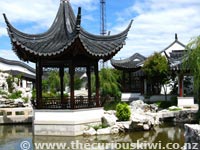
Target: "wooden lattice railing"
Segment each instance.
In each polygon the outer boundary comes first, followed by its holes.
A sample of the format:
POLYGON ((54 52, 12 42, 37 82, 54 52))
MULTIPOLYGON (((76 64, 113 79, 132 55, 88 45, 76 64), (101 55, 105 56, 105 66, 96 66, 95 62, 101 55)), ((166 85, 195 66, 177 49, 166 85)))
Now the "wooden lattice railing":
POLYGON ((33 104, 34 108, 38 109, 77 109, 88 108, 92 108, 97 107, 96 101, 96 97, 91 97, 89 100, 88 97, 84 96, 75 96, 74 99, 74 103, 73 101, 74 108, 72 108, 71 102, 69 97, 68 99, 68 97, 63 100, 63 102, 61 102, 60 98, 54 97, 55 98, 43 97, 42 102, 40 106, 40 108, 37 105, 36 101, 32 101, 32 106, 33 104))

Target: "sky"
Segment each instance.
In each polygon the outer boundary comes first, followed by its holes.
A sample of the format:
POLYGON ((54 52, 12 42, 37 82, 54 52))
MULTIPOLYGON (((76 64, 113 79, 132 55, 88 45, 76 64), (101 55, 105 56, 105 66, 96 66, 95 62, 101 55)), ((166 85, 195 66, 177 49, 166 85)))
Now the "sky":
MULTIPOLYGON (((111 35, 120 33, 126 28, 132 19, 134 20, 126 41, 126 45, 113 57, 116 59, 123 59, 129 57, 137 52, 147 57, 155 52, 161 51, 174 41, 174 36, 177 32, 179 41, 186 45, 192 38, 200 35, 200 0, 106 0, 106 27, 107 31, 111 31, 111 35)), ((61 0, 0 0, 0 14, 5 13, 10 22, 18 29, 26 33, 35 34, 45 32, 52 24, 57 12, 61 0)), ((81 24, 84 29, 91 33, 96 34, 100 34, 100 0, 69 0, 76 15, 77 13, 78 7, 82 7, 82 20, 81 24)), ((7 32, 5 23, 2 14, 0 17, 0 57, 12 60, 19 60, 13 51, 7 32)), ((32 66, 34 64, 28 63, 32 66)))

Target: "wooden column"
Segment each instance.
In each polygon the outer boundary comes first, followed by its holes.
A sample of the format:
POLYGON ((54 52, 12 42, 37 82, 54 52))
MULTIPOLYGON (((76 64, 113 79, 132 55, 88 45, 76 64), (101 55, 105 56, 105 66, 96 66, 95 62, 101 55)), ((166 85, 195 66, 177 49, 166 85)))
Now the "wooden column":
POLYGON ((88 97, 89 107, 91 104, 91 94, 92 96, 91 87, 91 73, 90 66, 87 66, 87 70, 86 74, 87 72, 88 86, 88 97))
POLYGON ((183 75, 181 73, 178 77, 178 82, 179 80, 178 84, 179 82, 179 96, 182 97, 183 97, 183 75))
POLYGON ((131 85, 132 85, 132 81, 131 72, 129 72, 129 92, 132 92, 131 85))
POLYGON ((96 107, 100 107, 100 96, 99 92, 100 88, 99 79, 98 64, 98 61, 95 65, 95 75, 96 89, 96 107))
POLYGON ((37 108, 41 109, 42 107, 42 69, 41 60, 38 60, 36 64, 36 98, 37 108))
POLYGON ((71 65, 69 69, 70 79, 70 101, 71 109, 75 109, 75 105, 74 92, 74 81, 75 69, 74 65, 71 65))
POLYGON ((141 88, 140 93, 143 94, 144 94, 144 80, 141 76, 140 78, 140 82, 141 88))
POLYGON ((145 78, 143 78, 144 82, 144 94, 147 94, 147 79, 145 78))
POLYGON ((59 69, 60 81, 60 91, 61 97, 60 96, 61 99, 61 103, 63 107, 64 101, 64 92, 63 94, 64 90, 64 67, 60 67, 59 69))

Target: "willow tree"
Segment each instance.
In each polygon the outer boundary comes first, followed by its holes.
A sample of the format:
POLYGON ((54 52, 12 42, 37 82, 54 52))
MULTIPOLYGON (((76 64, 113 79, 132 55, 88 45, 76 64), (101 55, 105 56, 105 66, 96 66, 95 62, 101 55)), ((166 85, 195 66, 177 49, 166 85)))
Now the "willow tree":
MULTIPOLYGON (((104 68, 99 72, 100 84, 100 88, 101 96, 104 97, 108 97, 106 96, 113 97, 116 99, 119 99, 121 95, 119 81, 121 77, 120 72, 115 70, 116 69, 104 68)), ((93 74, 92 76, 92 90, 94 93, 95 89, 95 78, 93 74)))
MULTIPOLYGON (((142 68, 144 72, 147 77, 148 82, 149 82, 153 85, 159 88, 159 92, 161 89, 161 87, 163 87, 165 92, 165 99, 167 99, 166 95, 167 91, 166 92, 166 87, 165 85, 169 82, 170 78, 169 67, 168 62, 165 56, 163 56, 159 53, 155 52, 153 55, 148 58, 147 59, 144 63, 143 68, 142 68)), ((153 92, 154 94, 154 91, 153 92)))
POLYGON ((186 58, 185 59, 183 65, 184 63, 183 67, 185 67, 189 68, 192 74, 193 74, 194 80, 194 93, 196 93, 197 97, 198 101, 199 100, 200 92, 199 94, 200 90, 200 36, 193 38, 189 43, 187 46, 188 52, 188 54, 186 58))

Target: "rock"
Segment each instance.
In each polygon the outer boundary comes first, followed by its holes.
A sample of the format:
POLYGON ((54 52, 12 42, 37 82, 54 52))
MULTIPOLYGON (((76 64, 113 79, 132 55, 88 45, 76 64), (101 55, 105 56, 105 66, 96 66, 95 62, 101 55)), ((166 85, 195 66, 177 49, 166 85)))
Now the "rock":
POLYGON ((96 131, 94 128, 89 128, 88 130, 84 131, 83 130, 83 135, 87 136, 96 135, 97 132, 96 131))
POLYGON ((132 101, 134 102, 130 103, 131 109, 132 111, 136 111, 136 112, 140 110, 142 110, 144 103, 142 100, 138 100, 136 101, 132 101))
POLYGON ((102 118, 102 122, 103 126, 107 126, 110 127, 116 124, 117 118, 116 116, 112 114, 113 115, 108 114, 104 114, 102 118))
POLYGON ((150 130, 150 128, 148 124, 143 124, 143 129, 146 131, 150 130))
POLYGON ((146 114, 138 114, 136 113, 131 116, 131 121, 132 121, 130 126, 130 130, 150 130, 155 124, 155 119, 158 119, 153 117, 153 116, 146 114))
POLYGON ((197 143, 198 144, 194 147, 197 149, 200 149, 200 143, 199 145, 200 137, 200 125, 198 124, 187 124, 183 125, 185 126, 185 143, 190 143, 192 145, 193 143, 197 143))
POLYGON ((112 125, 110 132, 111 134, 115 134, 119 133, 119 126, 115 125, 113 127, 112 125))
POLYGON ((133 113, 136 112, 140 113, 149 112, 157 112, 158 108, 159 107, 155 104, 151 104, 149 105, 145 103, 141 100, 136 100, 138 101, 134 101, 130 104, 131 110, 133 113))
POLYGON ((180 108, 176 106, 172 106, 168 108, 169 110, 180 109, 180 108))
POLYGON ((116 111, 114 110, 110 110, 108 111, 104 111, 104 114, 115 115, 116 115, 116 111))
POLYGON ((23 103, 23 100, 20 98, 14 100, 14 104, 23 103))
POLYGON ((151 112, 155 112, 154 113, 158 111, 158 105, 156 104, 150 104, 151 112))
POLYGON ((111 134, 111 127, 107 127, 109 128, 98 129, 97 131, 97 135, 107 134, 111 134))

